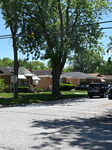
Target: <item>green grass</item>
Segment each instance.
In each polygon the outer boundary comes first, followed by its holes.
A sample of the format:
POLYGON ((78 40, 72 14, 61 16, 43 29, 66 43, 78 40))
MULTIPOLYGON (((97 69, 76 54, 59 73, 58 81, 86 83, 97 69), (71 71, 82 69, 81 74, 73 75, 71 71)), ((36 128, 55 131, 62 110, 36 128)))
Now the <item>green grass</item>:
POLYGON ((61 92, 61 96, 59 97, 54 97, 51 92, 35 93, 19 93, 19 97, 18 100, 13 100, 13 94, 11 93, 0 93, 0 104, 1 104, 5 106, 16 104, 25 104, 36 103, 45 101, 49 101, 61 99, 74 98, 87 97, 87 91, 81 91, 77 90, 79 91, 63 91, 61 92))

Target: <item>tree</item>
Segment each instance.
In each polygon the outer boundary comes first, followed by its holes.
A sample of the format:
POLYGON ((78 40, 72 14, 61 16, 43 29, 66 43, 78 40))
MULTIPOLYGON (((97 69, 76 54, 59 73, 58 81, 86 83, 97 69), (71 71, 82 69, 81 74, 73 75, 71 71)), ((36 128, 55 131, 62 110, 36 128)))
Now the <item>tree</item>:
POLYGON ((34 57, 36 60, 39 56, 42 59, 50 59, 52 67, 53 84, 52 93, 53 95, 57 95, 57 97, 60 93, 59 86, 59 79, 67 58, 71 51, 73 51, 76 53, 90 48, 94 46, 95 47, 98 43, 98 39, 101 38, 102 34, 101 30, 98 29, 99 27, 98 21, 101 19, 100 17, 104 11, 105 13, 107 9, 109 9, 110 4, 108 0, 74 0, 40 0, 42 1, 36 0, 26 0, 22 7, 23 12, 24 16, 23 23, 24 24, 22 27, 21 34, 23 38, 21 40, 21 45, 20 47, 23 52, 23 53, 27 53, 27 56, 34 53, 34 57))
POLYGON ((103 63, 100 67, 99 69, 98 67, 98 72, 101 74, 108 75, 112 75, 112 61, 110 57, 108 60, 103 63))
POLYGON ((110 43, 108 45, 107 53, 110 53, 110 56, 106 62, 105 60, 105 63, 100 67, 98 71, 102 74, 108 75, 112 75, 112 36, 110 36, 109 39, 110 39, 110 43))
POLYGON ((8 58, 2 58, 4 59, 0 59, 0 67, 7 66, 12 67, 14 63, 14 61, 8 58))
POLYGON ((111 55, 109 59, 111 59, 112 57, 112 36, 110 36, 109 39, 110 39, 110 43, 108 45, 107 53, 111 53, 111 55))
POLYGON ((49 68, 47 67, 46 66, 43 62, 37 61, 28 61, 20 59, 19 58, 19 62, 20 66, 22 66, 28 69, 31 68, 34 70, 45 70, 49 68))
MULTIPOLYGON (((19 66, 22 66, 28 69, 31 67, 33 70, 43 70, 50 69, 48 65, 47 66, 47 61, 45 65, 43 62, 37 61, 26 61, 26 59, 19 59, 18 62, 19 62, 19 66)), ((14 63, 14 61, 8 58, 2 58, 4 59, 0 59, 0 67, 6 66, 13 67, 14 63)))
POLYGON ((74 71, 78 71, 86 73, 93 73, 97 72, 97 71, 101 66, 104 62, 103 58, 100 53, 99 51, 93 50, 85 50, 81 52, 76 54, 72 59, 71 57, 72 61, 71 62, 72 66, 72 70, 74 71))
MULTIPOLYGON (((20 8, 18 1, 19 3, 19 0, 0 0, 2 11, 3 17, 5 21, 6 27, 9 27, 11 32, 12 38, 13 47, 14 55, 14 74, 15 78, 18 78, 18 69, 19 65, 18 60, 18 36, 17 36, 20 23, 20 16, 18 12, 22 11, 21 10, 21 6, 20 8)), ((17 99, 18 97, 18 81, 16 82, 14 82, 14 99, 17 99)))

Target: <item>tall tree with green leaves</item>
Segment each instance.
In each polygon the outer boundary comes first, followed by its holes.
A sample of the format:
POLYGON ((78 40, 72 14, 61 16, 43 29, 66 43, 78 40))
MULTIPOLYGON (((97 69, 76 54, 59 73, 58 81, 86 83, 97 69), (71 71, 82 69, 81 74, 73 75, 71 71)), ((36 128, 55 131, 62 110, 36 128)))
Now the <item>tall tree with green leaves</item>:
POLYGON ((72 64, 72 71, 78 71, 86 73, 93 73, 97 72, 97 70, 102 66, 100 65, 104 64, 103 55, 102 57, 100 51, 93 49, 95 50, 86 50, 79 52, 81 53, 76 53, 75 56, 72 57, 70 61, 70 64, 72 64))
POLYGON ((19 0, 0 0, 1 7, 2 11, 3 17, 5 21, 6 28, 8 28, 9 26, 11 33, 12 37, 12 41, 14 56, 14 77, 15 79, 13 85, 14 83, 14 99, 17 99, 18 97, 18 79, 17 81, 18 75, 18 69, 19 65, 18 60, 18 35, 17 37, 19 26, 20 28, 20 16, 19 14, 21 10, 21 7, 19 5, 19 0))
POLYGON ((98 23, 101 18, 101 15, 106 12, 109 8, 110 5, 109 0, 54 0, 25 0, 25 3, 22 5, 23 15, 24 13, 21 34, 22 38, 21 39, 21 45, 20 47, 23 52, 23 53, 27 53, 28 58, 30 54, 34 54, 34 59, 37 59, 39 57, 42 59, 50 59, 52 68, 53 83, 52 94, 57 96, 60 95, 59 84, 59 79, 67 58, 70 53, 74 51, 76 53, 84 50, 85 49, 89 49, 94 46, 95 47, 98 43, 98 39, 101 38, 102 34, 101 30, 99 28, 99 23, 98 23))
POLYGON ((106 62, 105 60, 103 64, 101 64, 100 68, 98 68, 97 72, 101 73, 99 74, 108 75, 112 75, 112 61, 110 57, 106 62))
POLYGON ((109 39, 110 41, 108 45, 107 53, 111 53, 110 54, 109 60, 110 58, 112 61, 112 36, 110 36, 109 39))
POLYGON ((0 59, 0 67, 6 66, 13 67, 14 63, 14 61, 8 58, 2 58, 4 59, 0 59))
POLYGON ((42 62, 38 61, 28 61, 20 59, 19 58, 19 62, 20 66, 22 66, 28 69, 32 68, 32 70, 45 70, 49 68, 42 62))

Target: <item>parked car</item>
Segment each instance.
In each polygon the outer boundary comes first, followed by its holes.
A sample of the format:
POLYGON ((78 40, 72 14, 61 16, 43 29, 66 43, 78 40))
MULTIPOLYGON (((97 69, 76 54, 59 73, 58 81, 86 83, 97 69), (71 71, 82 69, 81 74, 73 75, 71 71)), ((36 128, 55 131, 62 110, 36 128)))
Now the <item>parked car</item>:
POLYGON ((112 85, 110 88, 109 86, 108 93, 108 99, 112 99, 112 85))
POLYGON ((79 85, 74 89, 79 90, 88 90, 89 86, 88 84, 80 84, 82 85, 79 85))
POLYGON ((104 83, 94 83, 90 84, 90 85, 88 89, 88 95, 91 99, 93 96, 101 96, 99 97, 104 98, 106 96, 108 89, 108 84, 104 83))

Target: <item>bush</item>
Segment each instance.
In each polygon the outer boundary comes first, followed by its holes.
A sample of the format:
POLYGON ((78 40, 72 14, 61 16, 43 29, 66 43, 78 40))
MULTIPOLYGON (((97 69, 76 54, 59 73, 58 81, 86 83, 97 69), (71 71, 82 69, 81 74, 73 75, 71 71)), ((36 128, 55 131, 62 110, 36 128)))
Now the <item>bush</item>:
POLYGON ((62 84, 64 83, 60 83, 60 90, 62 91, 66 91, 71 90, 75 88, 75 85, 68 83, 62 84))
POLYGON ((23 87, 19 86, 18 88, 18 92, 21 93, 28 93, 29 92, 29 88, 27 87, 23 87))
POLYGON ((36 87, 35 86, 35 90, 34 88, 35 92, 44 92, 44 90, 40 88, 36 87))
POLYGON ((9 88, 8 87, 4 82, 4 79, 0 79, 0 93, 2 93, 5 88, 9 88))

